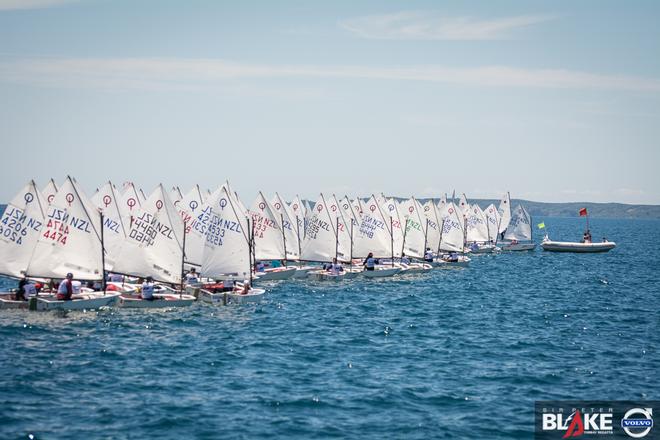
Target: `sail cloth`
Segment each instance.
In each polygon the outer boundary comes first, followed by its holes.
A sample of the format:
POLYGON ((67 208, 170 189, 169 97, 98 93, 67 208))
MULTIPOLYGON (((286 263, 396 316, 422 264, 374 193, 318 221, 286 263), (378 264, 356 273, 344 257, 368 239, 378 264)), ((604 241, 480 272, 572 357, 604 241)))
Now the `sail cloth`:
POLYGON ((467 214, 470 210, 470 205, 467 200, 465 193, 463 193, 460 198, 458 208, 465 214, 467 214))
POLYGON ((502 198, 499 205, 498 212, 500 216, 500 220, 499 231, 500 234, 506 230, 509 225, 511 218, 511 205, 510 196, 508 192, 502 196, 502 198))
POLYGON ((394 257, 401 257, 403 252, 404 238, 404 224, 405 220, 400 216, 399 205, 394 198, 387 199, 382 194, 378 199, 380 202, 385 221, 392 236, 393 241, 394 257))
POLYGON ((192 189, 181 198, 178 202, 174 204, 182 221, 186 226, 185 261, 191 265, 201 266, 202 256, 205 237, 204 233, 202 232, 203 228, 198 227, 199 219, 200 215, 202 215, 205 198, 200 190, 199 185, 195 185, 192 189))
POLYGON ((179 187, 177 186, 173 186, 170 192, 170 197, 175 206, 183 199, 183 195, 179 187))
POLYGON ((161 183, 135 212, 127 233, 127 237, 122 246, 114 266, 113 271, 123 274, 142 277, 151 276, 156 280, 164 282, 175 283, 181 283, 183 255, 182 241, 184 232, 184 226, 167 192, 161 183))
POLYGON ((253 223, 252 229, 254 242, 254 255, 257 260, 277 260, 285 258, 284 241, 284 237, 280 223, 280 216, 275 214, 275 210, 260 191, 257 197, 249 210, 253 223))
MULTIPOLYGON (((425 225, 426 244, 425 247, 434 251, 437 250, 440 240, 442 221, 441 217, 439 215, 438 205, 432 200, 428 200, 422 207, 424 216, 426 220, 425 225)), ((443 206, 443 208, 446 204, 446 199, 443 206)))
POLYGON ((53 178, 51 178, 45 186, 41 192, 42 198, 46 205, 50 204, 53 200, 58 191, 58 188, 53 178))
POLYGON ((511 220, 505 233, 504 238, 506 240, 531 241, 532 237, 531 219, 525 208, 520 205, 517 205, 512 216, 511 220))
POLYGON ((324 196, 320 194, 319 198, 313 208, 309 213, 307 219, 307 233, 303 242, 301 259, 309 261, 320 261, 327 262, 338 256, 338 246, 336 229, 336 205, 335 210, 332 214, 329 209, 324 196))
POLYGON ((358 230, 354 233, 354 257, 365 258, 371 251, 375 257, 390 257, 392 253, 390 227, 390 220, 389 215, 386 220, 380 205, 377 201, 375 196, 372 195, 368 201, 362 205, 363 209, 358 230))
POLYGON ((501 220, 498 210, 495 208, 494 204, 490 204, 484 212, 487 224, 489 240, 497 241, 499 237, 499 227, 501 220))
POLYGON ((6 207, 0 220, 0 274, 12 277, 21 278, 25 275, 29 262, 44 224, 44 220, 46 213, 47 205, 33 180, 25 185, 15 196, 6 207))
POLYGON ((304 240, 306 233, 306 216, 307 214, 305 205, 301 202, 300 197, 296 195, 289 205, 293 215, 296 220, 297 224, 297 228, 298 234, 302 242, 304 240))
POLYGON ((115 187, 111 182, 106 182, 97 192, 92 198, 92 202, 103 215, 104 246, 106 252, 105 265, 107 270, 112 270, 119 253, 127 234, 124 222, 126 215, 120 203, 118 192, 115 187))
POLYGON ((250 263, 251 259, 249 241, 248 218, 237 208, 234 197, 227 184, 211 195, 208 200, 208 205, 211 207, 209 225, 204 246, 201 272, 205 277, 218 278, 229 275, 248 278, 251 271, 250 263))
POLYGON ((335 229, 337 236, 338 243, 337 256, 337 260, 344 262, 350 262, 352 254, 352 238, 351 225, 352 219, 344 213, 341 204, 334 194, 328 198, 328 210, 331 220, 334 219, 335 223, 335 229))
POLYGON ((470 205, 470 209, 466 214, 466 241, 469 243, 475 242, 480 243, 489 242, 488 229, 485 216, 482 210, 477 204, 470 205))
POLYGON ((270 203, 274 209, 275 214, 279 215, 281 226, 284 232, 284 236, 286 251, 286 258, 290 260, 299 260, 302 244, 301 239, 298 235, 298 226, 295 218, 290 208, 281 198, 277 192, 270 203))
POLYGON ((465 235, 464 228, 464 220, 459 208, 452 202, 446 204, 444 209, 439 213, 442 218, 442 224, 440 244, 437 251, 450 251, 463 252, 465 235))
POLYGON ((423 258, 425 253, 427 224, 426 219, 423 215, 423 209, 420 203, 413 197, 402 203, 401 210, 404 219, 405 225, 403 241, 403 252, 407 256, 419 258, 423 258))
POLYGON ((70 271, 76 279, 87 280, 100 280, 103 276, 100 214, 77 184, 71 177, 67 177, 50 204, 46 211, 45 223, 42 227, 30 261, 27 270, 28 276, 47 278, 64 278, 70 271))
POLYGON ((353 257, 354 239, 359 223, 355 214, 350 200, 345 196, 338 204, 340 212, 340 224, 344 226, 339 228, 339 237, 342 249, 347 250, 348 254, 343 256, 342 261, 347 262, 351 262, 353 257))

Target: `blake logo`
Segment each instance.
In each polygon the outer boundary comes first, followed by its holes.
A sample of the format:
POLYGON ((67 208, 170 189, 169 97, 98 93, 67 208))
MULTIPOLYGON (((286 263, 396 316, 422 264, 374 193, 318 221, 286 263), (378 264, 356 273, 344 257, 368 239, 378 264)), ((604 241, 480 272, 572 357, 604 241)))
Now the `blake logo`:
POLYGON ((568 427, 567 431, 562 438, 576 437, 581 436, 584 432, 584 425, 582 421, 582 416, 579 410, 576 410, 566 421, 573 419, 568 427))

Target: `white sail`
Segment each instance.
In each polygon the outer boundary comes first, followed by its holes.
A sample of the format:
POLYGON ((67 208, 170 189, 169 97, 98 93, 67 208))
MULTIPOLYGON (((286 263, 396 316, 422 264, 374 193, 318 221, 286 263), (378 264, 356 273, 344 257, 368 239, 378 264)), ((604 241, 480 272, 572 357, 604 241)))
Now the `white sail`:
POLYGON ((460 198, 458 206, 461 211, 465 214, 470 210, 470 205, 467 200, 465 193, 463 193, 460 198))
POLYGON ((120 206, 125 216, 122 220, 126 226, 130 226, 132 217, 138 212, 142 202, 137 190, 132 182, 125 182, 123 185, 123 190, 120 197, 120 206))
POLYGON ((16 195, 6 207, 0 220, 0 274, 12 277, 20 278, 25 275, 32 254, 44 225, 47 205, 43 198, 34 181, 30 181, 16 195))
POLYGON ((354 257, 358 257, 365 258, 371 251, 375 257, 391 257, 391 247, 390 220, 389 215, 386 220, 382 210, 374 195, 363 205, 363 212, 360 221, 359 227, 354 234, 354 257))
POLYGON ((306 223, 305 219, 306 217, 306 210, 305 205, 301 202, 300 197, 296 195, 289 205, 293 215, 296 220, 297 224, 297 228, 301 241, 303 241, 305 237, 305 233, 306 223))
MULTIPOLYGON (((425 225, 426 241, 426 248, 430 248, 431 250, 436 251, 439 245, 442 225, 442 220, 439 214, 438 205, 432 200, 428 200, 423 206, 423 214, 426 219, 425 225)), ((442 204, 443 210, 446 203, 446 199, 444 204, 442 204)))
POLYGON ((180 283, 182 274, 183 251, 182 244, 184 226, 167 192, 161 183, 137 210, 132 217, 132 221, 128 229, 127 237, 122 246, 112 271, 125 274, 142 277, 152 276, 155 280, 172 283, 180 283))
POLYGON ((355 212, 354 207, 349 198, 346 195, 339 203, 342 223, 347 234, 343 236, 343 231, 340 231, 340 241, 345 241, 342 244, 342 249, 348 252, 344 255, 342 261, 348 262, 352 261, 355 236, 360 224, 358 215, 355 212))
POLYGON ((177 186, 173 186, 170 192, 170 197, 175 206, 183 199, 183 195, 179 187, 177 186))
POLYGON ((403 217, 403 221, 405 225, 404 234, 404 239, 403 252, 406 256, 423 258, 425 253, 426 237, 426 218, 423 214, 423 208, 419 202, 413 197, 403 202, 401 206, 401 212, 403 217))
POLYGON ((41 192, 42 198, 46 204, 50 204, 53 200, 58 191, 58 188, 53 178, 51 178, 41 192))
POLYGON ((198 227, 197 223, 201 220, 197 219, 203 213, 204 198, 198 184, 181 198, 178 203, 174 203, 177 211, 186 227, 185 261, 191 265, 201 266, 202 256, 205 237, 204 228, 198 227))
POLYGON ((285 258, 284 243, 284 238, 280 223, 280 216, 275 213, 275 209, 266 199, 260 191, 249 211, 253 222, 252 229, 254 244, 254 255, 257 260, 277 260, 285 258))
POLYGON ((442 219, 441 241, 438 249, 441 251, 452 251, 463 252, 464 248, 464 219, 460 209, 452 202, 448 202, 445 207, 444 210, 439 213, 442 219))
POLYGON ((489 240, 494 240, 492 241, 497 242, 499 237, 499 227, 501 220, 499 213, 494 204, 490 204, 486 209, 484 213, 486 219, 489 238, 489 240))
POLYGON ((348 216, 344 211, 341 204, 334 194, 328 198, 328 209, 332 220, 335 220, 335 229, 338 241, 338 246, 337 257, 339 261, 346 262, 350 262, 351 258, 352 239, 351 232, 351 225, 352 217, 348 216))
POLYGON ((112 182, 108 182, 102 186, 92 198, 92 202, 103 215, 104 246, 106 252, 106 256, 105 260, 106 270, 112 270, 120 249, 127 235, 127 227, 124 223, 126 215, 120 203, 118 192, 112 182))
POLYGON ((470 243, 475 242, 481 243, 489 241, 488 233, 488 229, 483 211, 477 204, 471 205, 469 210, 466 214, 466 242, 470 243))
POLYGON ((75 278, 85 280, 97 280, 103 277, 100 214, 87 197, 71 177, 67 177, 50 204, 46 212, 45 222, 35 248, 27 270, 28 275, 35 277, 52 278, 64 278, 69 272, 73 273, 75 278))
POLYGON ((393 237, 393 241, 394 257, 401 257, 403 250, 404 240, 403 231, 405 219, 403 219, 400 215, 398 202, 392 198, 387 199, 382 194, 378 199, 382 208, 384 216, 388 228, 393 237))
POLYGON ((295 216, 293 214, 290 208, 281 198, 278 193, 276 193, 271 202, 276 214, 279 214, 281 227, 283 228, 284 232, 287 259, 292 260, 299 260, 302 244, 302 240, 298 235, 298 227, 295 216))
POLYGON ((531 219, 525 208, 518 204, 514 211, 513 215, 504 235, 504 239, 507 240, 530 241, 532 238, 531 219))
POLYGON ((248 232, 248 218, 237 209, 233 195, 227 184, 211 195, 207 202, 211 209, 209 224, 204 247, 201 272, 205 277, 219 278, 225 275, 233 275, 248 278, 251 272, 250 259, 251 261, 248 232))
POLYGON ((363 205, 363 201, 359 198, 356 198, 351 201, 351 205, 353 209, 353 213, 356 220, 357 221, 359 222, 362 215, 364 211, 363 205))
POLYGON ((510 196, 508 192, 504 194, 500 202, 498 210, 500 216, 500 220, 499 231, 500 234, 506 230, 508 226, 511 219, 511 207, 510 196))
POLYGON ((337 237, 335 227, 336 217, 333 217, 329 210, 324 196, 321 194, 318 200, 308 215, 307 222, 307 233, 303 242, 302 253, 301 259, 311 261, 330 261, 337 256, 337 237))
POLYGON ((146 201, 147 199, 146 195, 142 188, 141 187, 138 191, 138 195, 139 195, 142 202, 146 201))

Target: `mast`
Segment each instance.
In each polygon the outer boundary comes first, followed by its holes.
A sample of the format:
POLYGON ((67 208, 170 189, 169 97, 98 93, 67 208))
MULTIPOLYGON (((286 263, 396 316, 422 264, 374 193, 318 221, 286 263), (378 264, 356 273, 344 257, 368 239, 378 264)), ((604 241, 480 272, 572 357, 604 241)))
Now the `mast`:
POLYGON ((284 228, 284 224, 283 215, 284 214, 280 213, 281 219, 281 226, 283 242, 284 250, 284 265, 286 268, 287 259, 286 240, 286 238, 284 228))
POLYGON ((353 258, 353 224, 355 220, 352 218, 351 217, 350 236, 350 242, 351 240, 350 249, 350 265, 352 268, 353 262, 352 263, 353 258))
POLYGON ((445 219, 443 218, 442 220, 440 232, 440 239, 439 241, 436 255, 438 256, 440 255, 442 239, 443 234, 444 230, 445 219))
POLYGON ((425 230, 424 245, 423 249, 424 255, 426 255, 427 243, 427 239, 429 222, 428 218, 425 217, 426 221, 425 230))
POLYGON ((104 296, 106 293, 106 281, 105 262, 105 258, 104 235, 104 217, 103 212, 100 211, 101 228, 100 232, 101 246, 101 251, 102 273, 102 285, 104 296))
POLYGON ((391 224, 390 230, 391 240, 391 264, 393 268, 394 266, 394 247, 393 228, 393 218, 394 217, 390 216, 391 224))
POLYGON ((297 215, 296 216, 297 241, 298 243, 298 258, 299 268, 302 264, 301 261, 302 252, 301 254, 301 248, 300 233, 300 228, 299 219, 297 215))
POLYGON ((253 242, 253 233, 254 223, 252 223, 252 228, 250 225, 250 221, 249 217, 246 217, 247 224, 248 228, 248 241, 249 263, 249 273, 250 285, 252 285, 253 275, 252 276, 253 270, 253 247, 254 249, 253 242))
POLYGON ((339 237, 339 219, 340 218, 336 217, 336 221, 335 238, 336 238, 335 243, 335 259, 338 259, 338 255, 339 237))
POLYGON ((180 297, 182 294, 184 289, 185 267, 185 249, 186 235, 187 225, 185 221, 183 222, 184 228, 183 227, 182 249, 181 270, 181 282, 180 297))

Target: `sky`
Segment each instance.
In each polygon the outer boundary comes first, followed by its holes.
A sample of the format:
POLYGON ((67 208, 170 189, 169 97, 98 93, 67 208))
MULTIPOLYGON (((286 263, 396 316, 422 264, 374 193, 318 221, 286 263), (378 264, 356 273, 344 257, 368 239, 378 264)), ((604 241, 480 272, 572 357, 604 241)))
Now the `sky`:
POLYGON ((319 192, 362 197, 381 192, 398 196, 439 197, 444 193, 465 192, 469 198, 498 198, 507 190, 513 198, 552 202, 579 201, 660 204, 660 1, 331 1, 0 0, 0 151, 4 168, 0 176, 0 201, 8 201, 32 177, 43 187, 51 176, 60 182, 68 175, 75 176, 89 194, 108 180, 118 184, 131 179, 148 193, 158 184, 177 185, 185 192, 195 184, 213 189, 228 179, 247 205, 259 192, 316 199, 319 192))

